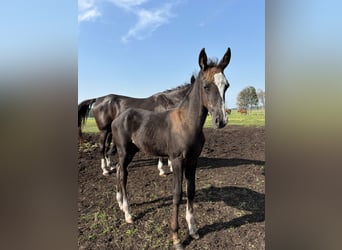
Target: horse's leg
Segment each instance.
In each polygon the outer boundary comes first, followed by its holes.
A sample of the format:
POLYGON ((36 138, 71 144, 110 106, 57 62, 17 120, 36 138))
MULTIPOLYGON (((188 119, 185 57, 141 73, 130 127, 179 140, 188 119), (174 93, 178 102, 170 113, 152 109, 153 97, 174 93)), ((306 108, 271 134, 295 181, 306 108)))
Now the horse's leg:
POLYGON ((163 166, 162 157, 159 157, 158 164, 159 175, 161 176, 165 176, 165 171, 163 170, 163 166))
MULTIPOLYGON (((109 143, 109 148, 107 152, 107 158, 109 155, 113 156, 117 153, 117 149, 115 144, 113 143, 115 142, 110 142, 111 139, 112 141, 112 136, 113 136, 111 132, 108 136, 110 138, 107 140, 109 143)), ((115 167, 112 163, 112 158, 109 157, 110 162, 109 160, 108 166, 111 172, 113 172, 115 168, 115 167)))
POLYGON ((122 206, 123 202, 122 191, 121 180, 120 182, 121 178, 122 174, 121 175, 122 169, 119 163, 118 163, 116 167, 117 169, 117 173, 116 171, 117 177, 116 175, 117 179, 117 190, 116 197, 120 210, 123 210, 123 204, 122 206))
POLYGON ((83 143, 83 139, 81 127, 78 128, 78 129, 79 143, 83 143))
POLYGON ((130 212, 130 209, 128 201, 127 188, 126 190, 128 173, 127 168, 129 163, 130 163, 134 156, 137 151, 138 151, 136 147, 132 144, 133 145, 128 145, 128 147, 123 147, 118 150, 119 156, 119 165, 118 169, 119 174, 117 174, 118 179, 118 183, 121 187, 121 189, 118 189, 117 198, 119 205, 120 209, 124 210, 125 215, 125 219, 127 223, 133 223, 133 218, 130 212))
POLYGON ((123 210, 125 214, 125 218, 126 222, 130 223, 134 222, 132 221, 132 217, 130 214, 128 202, 127 198, 127 194, 126 187, 128 174, 127 167, 125 165, 127 154, 125 153, 120 154, 119 152, 119 162, 117 166, 117 191, 116 198, 118 202, 118 204, 121 210, 123 210))
MULTIPOLYGON (((162 159, 160 156, 158 162, 159 175, 162 176, 166 176, 165 173, 165 172, 162 167, 163 167, 163 164, 162 159)), ((170 172, 173 172, 172 165, 171 161, 168 159, 168 165, 170 169, 170 172)))
POLYGON ((103 172, 102 174, 105 176, 107 176, 109 175, 109 171, 106 168, 106 140, 108 133, 108 131, 101 131, 100 134, 100 149, 102 158, 101 159, 101 168, 103 172))
POLYGON ((112 136, 111 132, 108 132, 106 137, 105 140, 105 152, 106 166, 109 167, 110 165, 110 157, 109 159, 108 154, 110 149, 112 137, 111 134, 112 136))
POLYGON ((171 229, 174 248, 178 250, 183 249, 183 247, 178 235, 178 231, 179 227, 178 220, 179 206, 181 201, 182 191, 183 168, 182 164, 182 160, 178 158, 177 158, 173 160, 172 159, 173 173, 173 206, 171 222, 171 229))
POLYGON ((199 235, 195 224, 195 220, 193 212, 193 202, 195 194, 195 177, 197 162, 197 160, 193 160, 192 162, 189 162, 185 168, 186 187, 187 191, 186 193, 187 197, 186 214, 186 220, 188 225, 189 231, 190 236, 195 239, 199 239, 199 235))
POLYGON ((106 140, 106 156, 105 154, 106 159, 106 163, 107 169, 109 169, 111 173, 115 168, 116 167, 112 166, 111 157, 110 159, 109 155, 115 155, 116 153, 116 148, 114 144, 110 142, 112 142, 112 133, 110 132, 108 132, 106 140))
POLYGON ((168 160, 168 165, 170 169, 171 172, 173 172, 172 163, 169 158, 168 160))

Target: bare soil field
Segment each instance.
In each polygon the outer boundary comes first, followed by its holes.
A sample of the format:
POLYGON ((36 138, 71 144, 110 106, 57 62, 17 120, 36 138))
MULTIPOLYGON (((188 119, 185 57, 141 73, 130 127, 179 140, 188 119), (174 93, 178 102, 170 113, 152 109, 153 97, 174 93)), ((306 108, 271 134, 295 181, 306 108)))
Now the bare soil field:
MULTIPOLYGON (((265 127, 228 126, 220 130, 204 129, 206 141, 198 163, 196 175, 196 193, 194 202, 194 211, 200 239, 194 240, 188 234, 187 226, 185 218, 185 197, 180 208, 179 222, 180 226, 179 234, 186 249, 265 249, 265 127)), ((78 203, 78 243, 79 249, 172 249, 172 242, 169 225, 171 217, 172 195, 172 174, 161 177, 157 168, 158 159, 140 152, 136 154, 128 169, 128 182, 127 186, 132 213, 135 219, 134 224, 127 224, 124 219, 124 215, 116 201, 116 173, 107 177, 102 175, 102 171, 100 167, 100 152, 97 146, 98 134, 84 134, 85 142, 79 144, 78 173, 79 190, 78 203)), ((170 172, 165 163, 164 169, 170 172)), ((115 164, 118 158, 114 156, 115 164)))

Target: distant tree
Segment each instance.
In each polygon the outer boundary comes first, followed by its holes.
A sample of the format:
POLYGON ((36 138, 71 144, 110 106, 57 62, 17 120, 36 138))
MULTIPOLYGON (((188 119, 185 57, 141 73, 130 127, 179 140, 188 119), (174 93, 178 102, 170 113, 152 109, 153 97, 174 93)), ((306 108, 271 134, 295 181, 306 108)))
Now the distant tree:
POLYGON ((258 99, 255 88, 251 86, 244 88, 239 94, 237 98, 237 105, 239 109, 250 109, 257 106, 258 104, 258 99))
POLYGON ((262 108, 265 108, 265 91, 264 91, 260 89, 258 89, 257 95, 259 102, 262 106, 262 108))
POLYGON ((247 109, 248 107, 248 99, 246 91, 242 91, 238 94, 237 101, 237 105, 238 109, 247 109))

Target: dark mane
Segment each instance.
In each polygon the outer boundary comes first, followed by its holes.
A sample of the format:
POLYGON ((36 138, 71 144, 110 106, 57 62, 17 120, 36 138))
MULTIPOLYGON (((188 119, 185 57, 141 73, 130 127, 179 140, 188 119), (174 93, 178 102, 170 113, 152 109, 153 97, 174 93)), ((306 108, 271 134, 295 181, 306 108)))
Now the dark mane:
POLYGON ((185 83, 181 85, 170 89, 165 90, 159 93, 168 93, 176 90, 180 90, 186 88, 190 85, 192 84, 190 83, 185 83))
MULTIPOLYGON (((170 89, 168 89, 158 93, 156 94, 160 94, 172 92, 176 90, 180 90, 188 87, 194 83, 185 83, 181 85, 170 89)), ((216 67, 218 64, 218 59, 216 58, 211 58, 213 59, 208 59, 207 65, 209 66, 207 67, 216 67)), ((199 73, 197 72, 192 74, 192 78, 196 79, 197 78, 199 73)))
POLYGON ((185 83, 179 86, 169 89, 163 91, 156 94, 156 95, 160 94, 164 94, 172 92, 179 90, 182 90, 191 86, 194 82, 197 76, 197 74, 192 74, 191 78, 191 82, 189 83, 185 83))
POLYGON ((167 93, 172 92, 176 90, 180 90, 188 87, 193 83, 185 83, 181 85, 170 89, 165 90, 161 92, 159 92, 159 94, 163 93, 167 93))
MULTIPOLYGON (((160 94, 172 92, 176 90, 180 90, 188 87, 194 83, 185 83, 181 85, 170 89, 168 89, 158 93, 156 94, 160 94)), ((218 64, 218 59, 216 58, 211 58, 213 59, 208 59, 207 65, 209 66, 207 67, 216 67, 218 64)), ((197 72, 192 74, 192 77, 196 79, 197 78, 199 73, 197 72)))

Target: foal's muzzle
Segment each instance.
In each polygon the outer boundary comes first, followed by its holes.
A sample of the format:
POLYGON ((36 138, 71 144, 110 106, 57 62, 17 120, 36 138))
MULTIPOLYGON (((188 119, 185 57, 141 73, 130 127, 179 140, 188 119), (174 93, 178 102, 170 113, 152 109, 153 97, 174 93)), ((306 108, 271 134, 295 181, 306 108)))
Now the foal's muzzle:
POLYGON ((227 117, 223 114, 221 112, 219 113, 214 113, 212 118, 213 120, 213 124, 214 128, 224 128, 222 127, 226 126, 227 122, 227 117))

